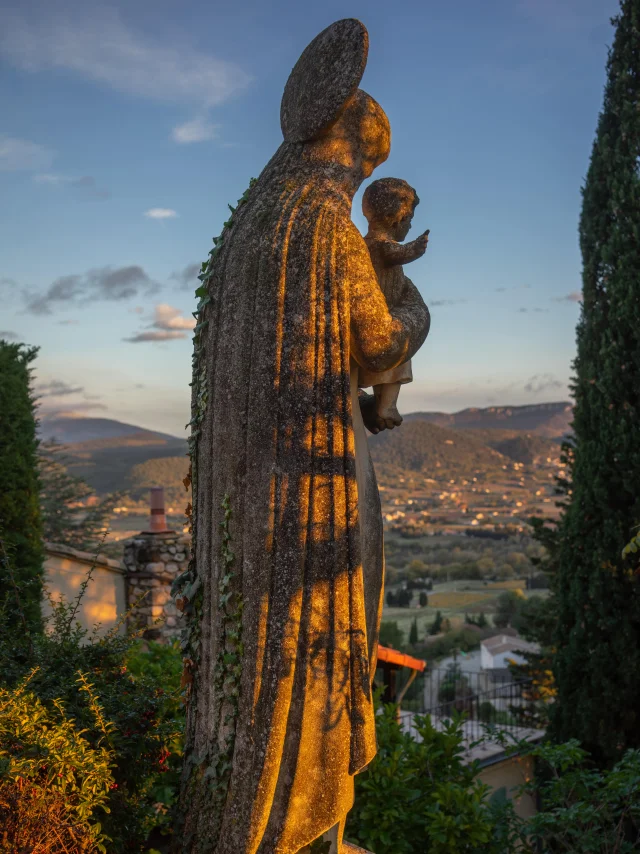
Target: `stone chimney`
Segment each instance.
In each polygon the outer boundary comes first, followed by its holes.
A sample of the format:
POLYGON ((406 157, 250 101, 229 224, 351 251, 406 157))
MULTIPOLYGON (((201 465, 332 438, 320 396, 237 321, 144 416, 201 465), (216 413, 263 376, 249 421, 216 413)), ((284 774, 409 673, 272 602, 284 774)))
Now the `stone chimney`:
POLYGON ((164 497, 164 487, 151 487, 150 492, 150 521, 148 533, 164 533, 168 532, 165 510, 164 497))
POLYGON ((126 570, 127 609, 132 609, 129 619, 129 630, 143 629, 143 638, 162 642, 170 642, 180 636, 182 620, 171 597, 171 585, 176 576, 186 569, 190 558, 191 536, 167 528, 163 487, 153 487, 150 491, 150 513, 148 530, 144 531, 125 543, 123 560, 126 570))

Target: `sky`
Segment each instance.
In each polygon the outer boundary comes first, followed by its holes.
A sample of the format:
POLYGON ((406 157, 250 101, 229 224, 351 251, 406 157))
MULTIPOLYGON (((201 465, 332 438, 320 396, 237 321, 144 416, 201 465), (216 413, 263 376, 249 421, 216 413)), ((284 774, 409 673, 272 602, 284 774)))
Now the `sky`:
MULTIPOLYGON (((420 195, 412 235, 431 228, 428 252, 406 270, 431 308, 431 333, 413 362, 414 382, 402 388, 399 409, 455 411, 470 406, 519 405, 567 399, 580 305, 580 257, 577 232, 583 184, 602 98, 616 0, 482 0, 381 2, 377 0, 268 0, 129 0, 120 3, 70 0, 0 0, 0 337, 40 347, 35 380, 43 412, 73 412, 116 419, 181 436, 188 420, 195 276, 229 210, 280 145, 279 102, 289 72, 307 43, 331 22, 344 17, 358 17, 370 31, 369 61, 361 86, 383 106, 392 127, 391 156, 370 179, 392 176, 406 179, 420 195)), ((353 222, 365 232, 360 195, 353 202, 353 222)))

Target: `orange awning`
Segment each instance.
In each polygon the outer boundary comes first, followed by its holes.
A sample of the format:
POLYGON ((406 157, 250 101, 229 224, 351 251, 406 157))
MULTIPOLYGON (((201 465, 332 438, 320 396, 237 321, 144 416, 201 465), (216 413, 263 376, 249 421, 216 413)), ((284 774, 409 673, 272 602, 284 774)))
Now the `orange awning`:
POLYGON ((426 667, 426 661, 414 658, 410 656, 387 647, 378 646, 378 663, 383 662, 397 666, 406 667, 419 672, 423 672, 426 667))

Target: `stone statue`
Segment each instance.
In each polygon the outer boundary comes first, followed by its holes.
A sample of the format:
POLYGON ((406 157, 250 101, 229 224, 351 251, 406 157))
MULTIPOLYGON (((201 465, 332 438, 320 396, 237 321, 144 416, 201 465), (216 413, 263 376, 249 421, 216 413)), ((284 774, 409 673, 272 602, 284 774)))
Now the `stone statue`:
MULTIPOLYGON (((428 245, 429 229, 415 240, 403 246, 400 242, 408 235, 419 198, 415 190, 404 180, 392 178, 376 180, 366 188, 363 198, 363 212, 369 223, 369 228, 365 239, 380 286, 390 310, 399 304, 406 289, 411 283, 404 273, 402 266, 423 256, 428 245)), ((413 381, 411 361, 401 365, 379 374, 362 367, 359 373, 359 385, 363 388, 373 386, 376 403, 376 413, 381 422, 378 426, 391 428, 403 422, 397 408, 397 401, 401 385, 413 381)))
POLYGON ((383 109, 358 86, 366 64, 369 37, 362 23, 348 18, 327 28, 304 50, 286 85, 280 114, 284 141, 221 232, 204 273, 195 339, 192 408, 193 563, 176 585, 177 602, 189 624, 183 643, 188 702, 184 768, 175 851, 201 854, 296 854, 327 833, 334 853, 342 850, 342 829, 353 799, 353 778, 377 752, 371 689, 383 588, 382 517, 364 424, 376 421, 372 396, 358 404, 358 370, 384 371, 407 362, 426 339, 430 315, 416 288, 409 281, 395 305, 387 307, 364 241, 350 219, 352 199, 359 186, 390 153, 390 127, 383 109))

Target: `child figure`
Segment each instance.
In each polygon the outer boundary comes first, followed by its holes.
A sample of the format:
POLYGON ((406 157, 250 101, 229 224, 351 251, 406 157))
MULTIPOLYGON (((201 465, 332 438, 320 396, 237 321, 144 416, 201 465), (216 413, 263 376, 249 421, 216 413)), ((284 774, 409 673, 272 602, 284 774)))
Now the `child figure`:
MULTIPOLYGON (((415 209, 419 201, 416 191, 404 180, 393 178, 384 178, 372 182, 367 188, 363 197, 363 212, 369 223, 369 229, 365 239, 379 284, 390 309, 398 303, 409 281, 404 273, 402 265, 420 258, 426 251, 428 241, 429 229, 409 244, 401 244, 409 232, 415 209)), ((363 388, 373 386, 376 402, 376 413, 387 427, 397 426, 403 421, 396 406, 401 385, 412 381, 411 361, 379 374, 360 368, 358 384, 363 388)))

